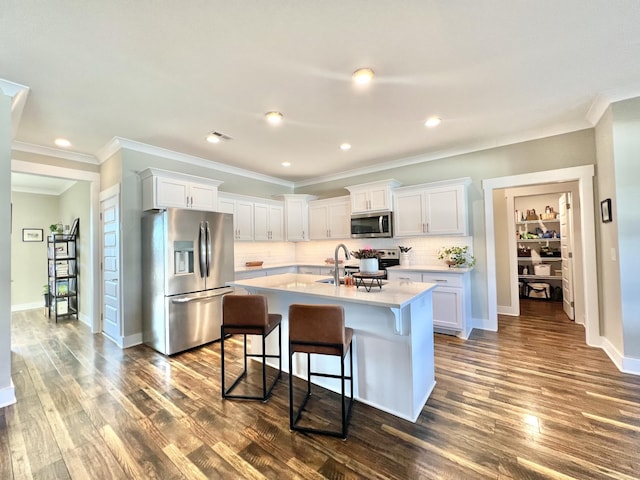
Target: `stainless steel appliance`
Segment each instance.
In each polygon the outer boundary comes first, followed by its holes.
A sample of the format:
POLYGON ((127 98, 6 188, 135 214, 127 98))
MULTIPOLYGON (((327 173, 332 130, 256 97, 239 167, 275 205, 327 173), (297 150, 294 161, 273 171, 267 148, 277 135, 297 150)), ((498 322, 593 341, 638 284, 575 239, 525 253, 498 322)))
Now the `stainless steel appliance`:
MULTIPOLYGON (((379 260, 379 269, 385 272, 382 278, 387 279, 387 274, 386 269, 392 266, 400 265, 398 249, 376 249, 381 252, 382 252, 382 256, 379 260)), ((352 274, 359 272, 359 267, 356 265, 345 265, 345 274, 348 273, 352 274)))
POLYGON ((351 238, 361 238, 392 237, 393 228, 392 221, 392 212, 380 212, 376 213, 351 215, 351 238))
POLYGON ((143 341, 161 353, 170 355, 219 339, 222 314, 222 296, 233 291, 224 284, 234 279, 234 257, 233 218, 231 214, 178 209, 169 209, 161 211, 146 211, 142 220, 142 298, 143 341))

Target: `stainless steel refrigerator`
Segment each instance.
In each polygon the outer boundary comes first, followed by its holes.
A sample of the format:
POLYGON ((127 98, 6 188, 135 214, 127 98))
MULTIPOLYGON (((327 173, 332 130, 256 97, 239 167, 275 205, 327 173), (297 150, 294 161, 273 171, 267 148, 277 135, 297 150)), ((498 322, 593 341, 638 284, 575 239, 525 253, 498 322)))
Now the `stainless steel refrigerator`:
POLYGON ((169 209, 162 211, 146 211, 142 220, 142 245, 143 341, 161 353, 171 355, 219 339, 222 313, 222 296, 233 291, 224 284, 234 279, 234 255, 233 218, 231 214, 179 209, 169 209))

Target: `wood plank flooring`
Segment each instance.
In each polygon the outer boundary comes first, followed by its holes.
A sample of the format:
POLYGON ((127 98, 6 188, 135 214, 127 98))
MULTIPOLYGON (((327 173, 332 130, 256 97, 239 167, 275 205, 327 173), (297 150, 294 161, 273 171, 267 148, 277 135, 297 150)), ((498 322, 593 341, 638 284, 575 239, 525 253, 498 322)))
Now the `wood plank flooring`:
MULTIPOLYGON (((0 479, 213 479, 217 478, 278 479, 629 479, 640 478, 640 377, 620 373, 601 350, 585 346, 583 328, 565 319, 559 303, 525 300, 520 318, 500 317, 500 332, 475 331, 468 341, 436 334, 436 388, 415 425, 356 402, 347 441, 289 432, 287 375, 278 383, 268 403, 221 400, 219 343, 167 358, 144 346, 122 350, 76 321, 54 325, 37 310, 12 315, 12 368, 18 403, 0 410, 0 479)), ((332 393, 318 395, 322 408, 331 409, 332 393)), ((241 344, 236 339, 228 342, 232 354, 238 354, 241 344)))

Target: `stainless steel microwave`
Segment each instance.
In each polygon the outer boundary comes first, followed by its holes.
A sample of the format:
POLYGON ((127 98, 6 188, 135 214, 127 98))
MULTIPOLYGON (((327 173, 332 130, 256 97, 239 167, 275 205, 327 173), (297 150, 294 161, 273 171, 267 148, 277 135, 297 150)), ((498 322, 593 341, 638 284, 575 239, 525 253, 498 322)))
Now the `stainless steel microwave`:
POLYGON ((392 237, 392 212, 380 212, 376 213, 351 215, 351 238, 361 238, 392 237))

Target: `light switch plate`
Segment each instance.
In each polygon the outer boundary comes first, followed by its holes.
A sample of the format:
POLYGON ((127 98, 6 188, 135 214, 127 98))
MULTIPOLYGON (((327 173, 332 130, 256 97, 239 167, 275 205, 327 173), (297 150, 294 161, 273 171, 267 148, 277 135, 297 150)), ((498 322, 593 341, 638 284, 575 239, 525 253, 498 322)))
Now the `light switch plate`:
POLYGON ((612 261, 616 261, 617 259, 616 249, 617 248, 613 247, 611 249, 611 259, 612 261))

